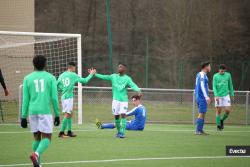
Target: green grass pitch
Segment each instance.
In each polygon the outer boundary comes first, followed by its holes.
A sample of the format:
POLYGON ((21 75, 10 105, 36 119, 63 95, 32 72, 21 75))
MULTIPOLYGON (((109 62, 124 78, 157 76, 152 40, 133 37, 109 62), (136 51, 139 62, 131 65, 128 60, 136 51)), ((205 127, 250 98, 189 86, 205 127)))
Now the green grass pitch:
MULTIPOLYGON (((147 109, 147 122, 168 123, 188 123, 192 123, 192 103, 158 103, 150 102, 152 103, 143 102, 147 109)), ((83 118, 85 123, 89 123, 93 122, 96 117, 104 121, 113 121, 113 117, 111 113, 111 102, 109 103, 83 103, 83 118)), ((236 104, 232 106, 232 111, 228 120, 227 119, 227 123, 236 125, 241 123, 241 125, 246 124, 246 120, 250 125, 250 108, 247 115, 244 104, 236 104)), ((17 122, 18 118, 18 102, 1 102, 2 107, 3 109, 4 123, 12 123, 17 122)), ((206 116, 206 123, 215 123, 215 117, 214 104, 211 104, 208 109, 206 116)), ((76 120, 77 113, 77 109, 75 106, 74 116, 74 122, 78 122, 76 120)), ((195 108, 195 118, 197 114, 197 108, 195 108)), ((132 107, 130 104, 129 108, 131 109, 132 107)), ((0 123, 2 123, 2 120, 0 120, 0 123)))
MULTIPOLYGON (((119 139, 114 137, 116 130, 97 130, 94 124, 85 124, 80 126, 75 125, 74 130, 79 136, 75 138, 67 138, 61 139, 57 138, 58 128, 54 128, 53 139, 49 148, 43 155, 42 167, 59 167, 63 166, 68 167, 125 167, 129 166, 133 167, 137 166, 148 167, 201 167, 247 167, 250 163, 250 157, 232 158, 225 157, 225 145, 250 145, 250 126, 226 126, 224 132, 217 132, 214 125, 206 125, 205 130, 211 135, 207 136, 198 136, 194 135, 194 125, 186 125, 148 124, 144 132, 127 131, 127 138, 123 139, 119 139)), ((22 129, 17 125, 6 125, 2 124, 0 127, 0 167, 9 165, 16 166, 23 166, 30 167, 31 165, 28 157, 31 152, 32 135, 28 129, 22 129)))

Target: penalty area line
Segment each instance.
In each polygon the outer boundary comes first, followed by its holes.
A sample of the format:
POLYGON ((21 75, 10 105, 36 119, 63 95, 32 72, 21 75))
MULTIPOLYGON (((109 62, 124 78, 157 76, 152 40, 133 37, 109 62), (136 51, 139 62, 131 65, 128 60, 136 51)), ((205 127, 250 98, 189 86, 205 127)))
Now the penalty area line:
MULTIPOLYGON (((180 160, 197 159, 221 159, 238 158, 250 158, 250 156, 202 156, 198 157, 167 157, 143 158, 135 158, 117 159, 97 160, 89 160, 75 161, 71 161, 53 162, 46 162, 41 164, 44 165, 49 165, 66 164, 76 164, 93 163, 106 163, 113 162, 130 161, 143 161, 168 160, 180 160)), ((0 165, 0 167, 11 167, 22 166, 33 165, 30 163, 25 163, 21 164, 12 164, 0 165)))

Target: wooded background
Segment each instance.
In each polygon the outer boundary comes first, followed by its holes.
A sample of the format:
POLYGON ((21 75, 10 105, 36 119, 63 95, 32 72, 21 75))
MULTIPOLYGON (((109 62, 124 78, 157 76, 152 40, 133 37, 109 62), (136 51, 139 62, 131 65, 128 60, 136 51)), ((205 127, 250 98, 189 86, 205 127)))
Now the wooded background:
MULTIPOLYGON (((128 73, 140 87, 165 88, 194 88, 195 75, 199 70, 199 64, 203 61, 211 61, 213 69, 209 77, 211 82, 212 76, 218 69, 218 64, 223 63, 228 66, 228 70, 232 73, 234 86, 238 90, 250 90, 250 58, 249 54, 250 50, 250 0, 124 0, 111 0, 111 22, 113 49, 113 67, 116 71, 116 64, 120 61, 128 64, 128 73), (148 82, 146 67, 148 62, 148 82)), ((108 74, 110 69, 108 55, 108 41, 107 28, 106 5, 105 0, 35 0, 35 31, 40 32, 73 33, 82 33, 83 70, 85 75, 87 68, 93 66, 97 68, 98 72, 108 74)), ((91 81, 91 85, 105 86, 109 83, 101 82, 98 79, 91 81)))

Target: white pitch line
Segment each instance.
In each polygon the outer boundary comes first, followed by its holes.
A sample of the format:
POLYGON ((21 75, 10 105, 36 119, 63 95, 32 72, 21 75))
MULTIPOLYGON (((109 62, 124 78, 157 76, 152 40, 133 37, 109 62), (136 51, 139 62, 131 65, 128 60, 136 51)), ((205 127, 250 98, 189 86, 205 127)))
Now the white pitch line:
POLYGON ((14 123, 1 123, 0 126, 18 126, 20 124, 14 123))
MULTIPOLYGON (((20 128, 20 124, 18 123, 0 123, 0 126, 19 126, 20 128)), ((229 126, 230 128, 239 129, 245 128, 248 129, 250 128, 250 126, 248 127, 244 126, 230 125, 229 126)), ((179 124, 175 125, 171 124, 166 124, 167 127, 179 127, 184 125, 177 125, 179 124)), ((154 125, 152 126, 156 125, 160 125, 159 124, 158 124, 147 123, 148 126, 154 125)), ((206 125, 210 127, 213 125, 208 124, 210 125, 206 125)), ((189 125, 191 124, 187 125, 188 126, 195 126, 193 125, 189 125)), ((78 126, 77 124, 76 127, 82 126, 80 125, 78 126)), ((161 123, 160 126, 161 125, 162 125, 161 123)))
MULTIPOLYGON (((145 131, 158 132, 195 132, 195 130, 147 130, 145 131)), ((215 130, 206 130, 204 131, 212 132, 225 133, 225 132, 228 133, 250 133, 250 131, 234 131, 236 130, 232 131, 223 131, 219 132, 215 130)))
MULTIPOLYGON (((250 156, 202 156, 200 157, 167 157, 149 158, 133 158, 121 159, 117 159, 99 160, 90 160, 74 161, 50 162, 42 163, 42 165, 48 165, 65 164, 73 164, 90 163, 104 163, 113 162, 130 161, 142 161, 159 160, 177 160, 194 159, 214 159, 239 158, 250 158, 250 156)), ((33 165, 30 163, 25 163, 21 164, 12 164, 0 165, 0 167, 9 167, 22 166, 33 165)))
MULTIPOLYGON (((183 130, 179 129, 181 130, 176 129, 176 130, 174 129, 170 130, 172 129, 167 130, 168 129, 164 130, 145 130, 145 132, 194 132, 194 130, 186 130, 188 129, 184 130, 183 128, 183 130)), ((17 134, 28 133, 32 133, 29 131, 6 131, 4 132, 0 132, 0 134, 17 134)), ((237 131, 233 130, 235 131, 226 131, 218 132, 219 133, 250 133, 250 131, 237 131)), ((76 132, 91 132, 98 131, 98 129, 84 129, 80 130, 73 130, 76 132)), ((212 132, 217 132, 216 130, 207 130, 205 131, 212 132)), ((56 132, 60 132, 58 131, 53 131, 56 132)))
MULTIPOLYGON (((4 131, 6 132, 0 132, 0 134, 13 134, 26 133, 32 133, 29 131, 11 131, 13 132, 9 131, 4 131)), ((90 129, 88 130, 73 130, 76 132, 87 132, 96 131, 98 130, 93 130, 95 129, 91 130, 90 129)), ((52 131, 55 132, 60 132, 58 131, 52 131)))

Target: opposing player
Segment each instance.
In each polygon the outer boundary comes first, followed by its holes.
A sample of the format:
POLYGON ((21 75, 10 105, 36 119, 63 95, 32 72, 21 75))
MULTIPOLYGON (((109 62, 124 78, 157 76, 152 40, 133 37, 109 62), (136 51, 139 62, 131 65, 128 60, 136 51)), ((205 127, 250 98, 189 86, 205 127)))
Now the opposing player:
POLYGON ((35 71, 26 76, 23 81, 23 100, 21 121, 21 125, 23 128, 27 128, 27 116, 29 113, 29 119, 31 131, 34 136, 34 140, 32 144, 32 148, 33 152, 30 156, 30 158, 33 163, 34 167, 40 167, 40 159, 43 153, 48 147, 51 141, 52 134, 53 128, 53 121, 51 109, 51 103, 52 103, 55 116, 54 121, 54 125, 57 126, 61 123, 60 122, 58 108, 58 96, 56 84, 56 80, 54 76, 44 70, 46 63, 46 58, 43 56, 35 56, 33 59, 33 63, 35 71))
POLYGON ((207 135, 207 133, 205 133, 203 129, 205 120, 205 115, 207 111, 207 107, 211 102, 210 98, 209 97, 208 81, 207 72, 208 74, 211 70, 211 67, 209 62, 203 62, 205 63, 201 63, 201 71, 196 75, 195 92, 198 109, 199 115, 198 113, 198 117, 196 121, 196 134, 199 135, 207 135))
POLYGON ((114 74, 108 75, 95 74, 96 77, 101 79, 110 81, 112 84, 112 89, 113 99, 112 106, 112 110, 115 120, 115 124, 118 132, 116 136, 116 137, 123 138, 125 137, 125 132, 127 120, 126 122, 126 113, 128 109, 128 101, 127 88, 129 87, 133 90, 141 94, 140 91, 141 92, 139 88, 126 73, 126 65, 119 62, 118 67, 118 73, 114 74))
POLYGON ((64 114, 64 120, 63 118, 62 124, 58 137, 62 137, 60 138, 67 137, 76 137, 76 136, 72 131, 72 118, 73 104, 73 100, 74 92, 73 94, 75 84, 79 82, 84 84, 88 83, 91 78, 92 78, 96 71, 96 70, 92 68, 88 70, 89 74, 86 78, 82 78, 75 73, 76 69, 76 65, 74 62, 70 62, 69 64, 68 62, 68 67, 67 71, 66 71, 59 76, 57 83, 58 89, 62 94, 61 99, 62 107, 62 111, 64 114), (67 135, 64 133, 66 129, 68 130, 67 135))
POLYGON ((222 63, 219 67, 219 72, 214 75, 213 78, 213 88, 215 100, 216 116, 216 121, 217 129, 220 131, 224 129, 224 122, 228 117, 231 111, 231 103, 230 96, 232 97, 234 96, 234 92, 231 74, 228 72, 226 72, 226 66, 223 64, 222 63), (224 114, 221 119, 221 113, 222 109, 223 109, 225 113, 224 114))
MULTIPOLYGON (((134 119, 128 122, 127 122, 126 126, 126 130, 132 130, 139 131, 143 131, 145 126, 146 120, 146 113, 147 113, 146 109, 141 103, 141 96, 137 95, 135 95, 131 97, 134 108, 130 111, 126 113, 126 116, 133 116, 134 114, 134 119)), ((117 126, 113 123, 110 123, 102 124, 98 119, 96 122, 97 127, 101 129, 113 129, 117 126)))
POLYGON ((1 69, 0 70, 0 82, 4 90, 5 96, 8 96, 9 94, 8 90, 5 83, 4 78, 2 74, 1 69))

